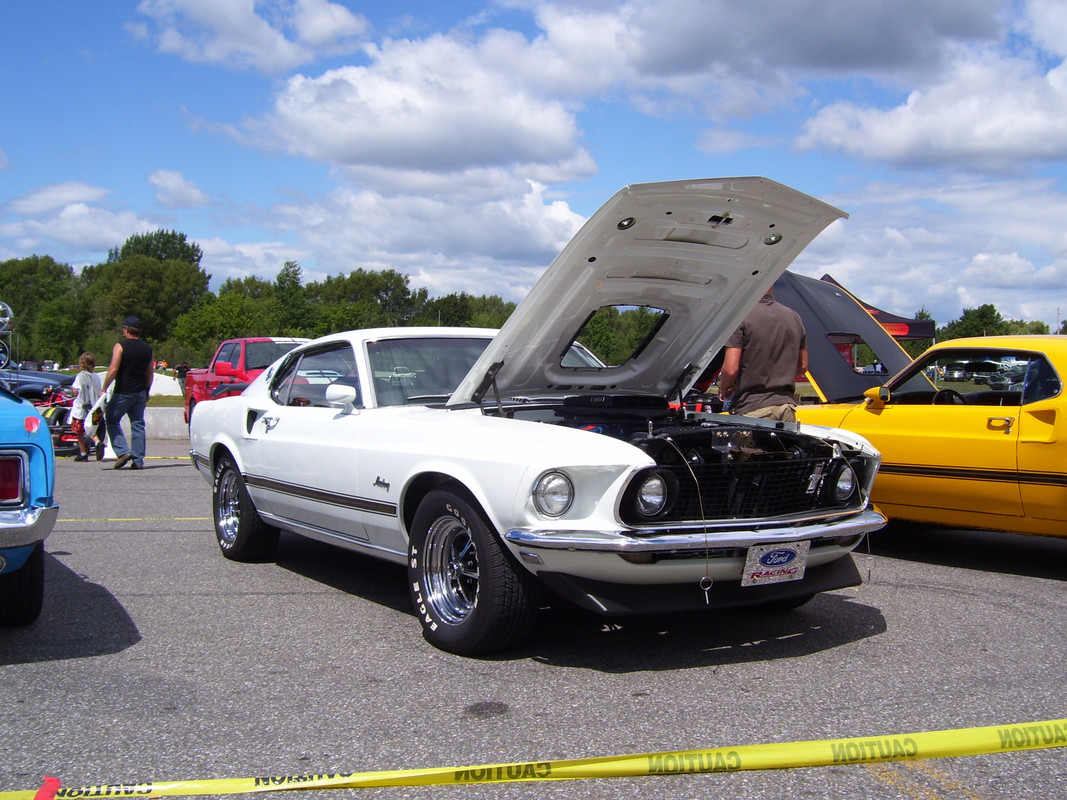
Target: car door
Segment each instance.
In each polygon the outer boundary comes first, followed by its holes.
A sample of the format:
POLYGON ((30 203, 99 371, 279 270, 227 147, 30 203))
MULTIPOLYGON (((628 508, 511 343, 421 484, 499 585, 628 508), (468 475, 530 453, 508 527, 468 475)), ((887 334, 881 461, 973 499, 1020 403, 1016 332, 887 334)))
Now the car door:
POLYGON ((255 465, 249 464, 246 482, 259 507, 309 533, 363 542, 368 538, 363 523, 363 504, 353 493, 357 478, 360 442, 366 419, 360 406, 349 410, 329 405, 325 397, 327 386, 338 381, 359 387, 351 344, 344 340, 306 351, 282 366, 271 387, 273 406, 256 424, 255 465))
POLYGON ((934 360, 921 363, 890 387, 890 400, 884 404, 876 401, 861 405, 848 414, 841 426, 867 436, 881 452, 884 459, 874 487, 874 502, 946 510, 945 523, 952 524, 952 510, 1015 516, 1023 515, 1017 456, 1021 394, 1017 392, 994 392, 973 384, 973 376, 956 368, 960 362, 969 363, 983 356, 951 350, 934 360))
POLYGON ((1024 512, 1028 518, 1067 521, 1067 474, 1064 466, 1067 461, 1067 430, 1064 418, 1063 380, 1046 357, 1036 353, 1029 361, 1021 387, 1023 405, 1020 410, 1018 458, 1021 489, 1024 512))

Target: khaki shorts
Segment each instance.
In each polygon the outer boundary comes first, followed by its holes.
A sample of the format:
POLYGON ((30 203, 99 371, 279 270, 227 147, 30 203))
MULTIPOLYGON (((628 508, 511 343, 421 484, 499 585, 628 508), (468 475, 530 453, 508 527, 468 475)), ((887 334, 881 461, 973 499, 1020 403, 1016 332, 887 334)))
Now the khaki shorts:
POLYGON ((796 405, 791 403, 763 407, 749 411, 744 412, 742 415, 755 418, 768 419, 790 422, 796 422, 795 410, 796 405))

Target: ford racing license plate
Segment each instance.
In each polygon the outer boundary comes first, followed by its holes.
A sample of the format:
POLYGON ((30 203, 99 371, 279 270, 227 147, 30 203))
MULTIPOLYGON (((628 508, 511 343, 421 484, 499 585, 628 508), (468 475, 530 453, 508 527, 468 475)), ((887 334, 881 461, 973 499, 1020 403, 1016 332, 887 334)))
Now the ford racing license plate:
POLYGON ((778 544, 760 545, 753 546, 748 549, 741 586, 755 586, 802 579, 804 576, 810 541, 801 541, 778 544))

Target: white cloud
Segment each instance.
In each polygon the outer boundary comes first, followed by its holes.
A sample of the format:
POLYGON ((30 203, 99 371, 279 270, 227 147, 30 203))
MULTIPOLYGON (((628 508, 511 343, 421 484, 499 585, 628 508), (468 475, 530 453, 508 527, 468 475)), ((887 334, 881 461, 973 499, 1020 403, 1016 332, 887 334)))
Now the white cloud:
POLYGON ((79 202, 73 202, 46 218, 18 220, 0 225, 0 237, 10 237, 16 245, 12 249, 24 254, 28 252, 51 252, 58 246, 61 251, 74 253, 70 260, 99 262, 103 260, 109 248, 119 246, 132 234, 146 232, 156 227, 131 212, 114 212, 98 208, 79 202))
POLYGON ((155 195, 157 203, 166 208, 194 208, 210 204, 210 197, 196 187, 194 183, 185 179, 181 172, 170 170, 158 169, 149 175, 148 182, 157 190, 155 195))
POLYGON ((574 114, 558 100, 536 96, 506 75, 485 68, 474 51, 445 37, 435 36, 421 42, 393 42, 368 50, 372 66, 334 69, 317 78, 293 76, 277 97, 272 112, 262 124, 248 123, 249 134, 278 142, 291 154, 344 165, 370 165, 403 171, 458 172, 469 168, 519 164, 549 165, 574 162, 581 151, 574 114))
POLYGON ((159 50, 192 62, 217 64, 231 68, 245 68, 271 73, 288 70, 311 61, 320 55, 351 51, 356 45, 354 38, 363 34, 367 27, 365 19, 351 12, 343 6, 323 0, 302 0, 266 4, 270 19, 260 15, 253 0, 140 0, 138 12, 150 18, 155 25, 154 29, 134 23, 127 27, 130 32, 156 39, 159 50))
POLYGON ((934 185, 930 183, 870 183, 850 193, 824 198, 851 213, 850 220, 833 225, 798 258, 795 271, 818 278, 827 271, 860 299, 892 312, 907 316, 922 307, 930 311, 941 326, 959 317, 964 309, 992 303, 1007 318, 1055 322, 1058 306, 1067 309, 1067 258, 1050 256, 1065 244, 1062 221, 1067 218, 1067 200, 1050 180, 1020 180, 934 185))
MULTIPOLYGON (((316 203, 280 204, 268 209, 276 233, 298 239, 299 245, 289 247, 286 257, 302 262, 307 280, 320 280, 328 275, 345 274, 356 268, 397 270, 412 277, 413 282, 442 293, 466 291, 518 300, 585 220, 563 201, 546 201, 542 187, 531 183, 524 193, 492 199, 478 197, 462 204, 452 198, 406 195, 387 197, 374 192, 338 189, 316 203), (315 254, 314 264, 305 258, 310 253, 315 254)), ((206 247, 203 264, 217 277, 218 270, 206 247)))
POLYGON ((907 167, 954 165, 996 171, 1012 169, 1032 161, 1058 161, 1067 158, 1067 84, 1062 66, 1045 74, 1034 73, 1034 64, 987 51, 962 57, 944 82, 911 93, 903 105, 886 110, 841 101, 823 109, 808 123, 797 144, 803 149, 824 148, 862 159, 882 161, 907 167))
POLYGON ((43 214, 76 203, 88 203, 102 200, 110 194, 109 190, 80 181, 69 181, 42 187, 14 199, 6 205, 6 210, 17 214, 29 216, 43 214))

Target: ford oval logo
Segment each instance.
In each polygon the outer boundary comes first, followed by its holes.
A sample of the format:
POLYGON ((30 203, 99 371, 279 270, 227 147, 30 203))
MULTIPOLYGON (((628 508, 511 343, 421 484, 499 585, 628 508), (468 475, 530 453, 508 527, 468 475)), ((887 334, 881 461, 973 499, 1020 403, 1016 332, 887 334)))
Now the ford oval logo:
POLYGON ((776 549, 763 554, 759 558, 759 563, 766 567, 783 566, 791 562, 797 557, 797 553, 793 550, 789 549, 776 549))

